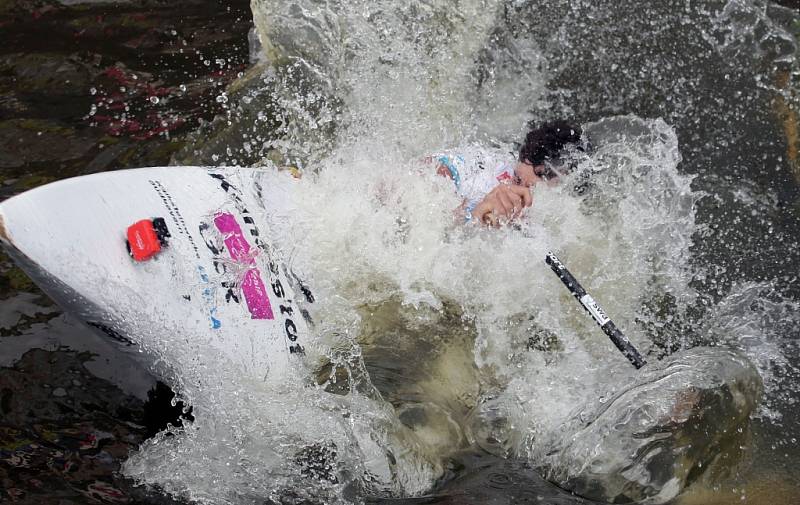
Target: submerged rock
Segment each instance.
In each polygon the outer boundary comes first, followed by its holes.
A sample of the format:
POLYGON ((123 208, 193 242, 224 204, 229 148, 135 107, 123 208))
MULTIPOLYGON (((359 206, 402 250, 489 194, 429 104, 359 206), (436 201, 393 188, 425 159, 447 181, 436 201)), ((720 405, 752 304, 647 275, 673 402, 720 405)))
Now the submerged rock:
POLYGON ((526 462, 512 459, 505 459, 472 452, 458 454, 454 461, 453 467, 457 472, 457 476, 446 483, 434 493, 422 497, 394 499, 386 499, 366 498, 365 503, 369 505, 421 505, 428 504, 451 505, 524 505, 528 504, 547 505, 600 505, 594 502, 575 496, 546 481, 526 462))
POLYGON ((673 498, 701 476, 716 477, 731 469, 739 460, 748 435, 749 420, 757 405, 762 391, 761 378, 751 362, 737 351, 715 348, 697 348, 673 356, 656 368, 644 369, 639 381, 619 392, 592 411, 580 411, 559 435, 557 439, 531 450, 531 454, 548 479, 581 496, 612 503, 630 503, 645 500, 649 503, 663 503, 673 498))

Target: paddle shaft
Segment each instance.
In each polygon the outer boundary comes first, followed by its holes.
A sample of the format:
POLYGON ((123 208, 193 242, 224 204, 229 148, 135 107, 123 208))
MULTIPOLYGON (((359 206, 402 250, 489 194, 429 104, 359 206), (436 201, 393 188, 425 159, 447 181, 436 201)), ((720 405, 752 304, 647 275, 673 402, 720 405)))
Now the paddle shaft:
POLYGON ((645 360, 634 346, 614 324, 602 309, 553 253, 547 253, 546 262, 558 276, 566 287, 587 311, 616 346, 634 366, 638 369, 646 364, 645 360))

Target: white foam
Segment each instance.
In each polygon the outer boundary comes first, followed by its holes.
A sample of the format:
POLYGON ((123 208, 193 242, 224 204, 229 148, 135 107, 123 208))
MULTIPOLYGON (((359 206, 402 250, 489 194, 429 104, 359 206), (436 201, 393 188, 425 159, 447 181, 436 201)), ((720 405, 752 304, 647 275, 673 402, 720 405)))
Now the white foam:
MULTIPOLYGON (((420 160, 432 151, 474 140, 498 144, 518 140, 531 104, 541 99, 546 73, 531 70, 543 56, 526 37, 508 41, 509 53, 483 52, 491 43, 499 1, 417 2, 400 6, 388 1, 255 1, 254 14, 269 60, 302 72, 306 94, 289 71, 269 78, 286 86, 276 99, 287 109, 285 136, 271 146, 307 163, 304 177, 289 191, 297 209, 289 216, 272 216, 271 231, 294 269, 306 276, 318 299, 313 311, 321 344, 307 347, 307 367, 297 369, 298 381, 274 387, 241 379, 236 370, 216 363, 214 353, 196 345, 168 352, 192 357, 192 370, 184 370, 183 393, 195 407, 197 421, 183 433, 150 441, 125 465, 125 473, 202 503, 246 503, 254 497, 275 496, 290 489, 336 503, 347 501, 352 486, 374 493, 404 495, 425 492, 441 473, 440 449, 429 430, 421 437, 401 425, 392 406, 363 377, 357 340, 366 323, 363 308, 399 298, 413 315, 428 307, 436 315, 455 305, 463 313, 457 328, 474 336, 473 361, 446 364, 465 367, 459 381, 478 381, 480 392, 495 391, 529 441, 551 439, 580 406, 606 401, 632 376, 633 370, 544 264, 545 253, 553 249, 636 346, 645 352, 654 344, 642 323, 664 324, 644 308, 653 294, 669 293, 674 302, 668 316, 679 320, 699 298, 690 282, 705 273, 690 263, 693 236, 704 229, 695 221, 695 205, 702 195, 691 188, 692 178, 677 169, 682 157, 674 129, 663 120, 625 116, 585 126, 597 149, 590 155, 576 156, 577 171, 557 185, 536 187, 533 204, 517 229, 483 229, 454 221, 453 211, 461 204, 447 179, 437 177, 420 160), (350 364, 350 394, 337 397, 313 385, 313 367, 326 359, 350 364), (336 457, 325 462, 339 472, 337 482, 303 478, 297 455, 310 446, 335 447, 336 457), (559 343, 550 351, 527 350, 533 329, 555 335, 559 343), (586 173, 591 187, 581 196, 571 191, 586 173), (524 80, 508 61, 526 60, 524 80), (333 123, 338 126, 333 139, 319 133, 333 123), (308 110, 333 96, 316 116, 308 110)), ((744 328, 752 315, 739 312, 716 330, 750 349, 763 374, 778 351, 768 344, 769 327, 731 333, 725 328, 744 328)), ((475 399, 453 384, 453 402, 468 410, 475 399)), ((398 358, 397 368, 409 367, 422 357, 412 353, 398 358)), ((441 348, 442 335, 421 336, 420 344, 441 348)), ((723 303, 716 314, 731 314, 723 303)))

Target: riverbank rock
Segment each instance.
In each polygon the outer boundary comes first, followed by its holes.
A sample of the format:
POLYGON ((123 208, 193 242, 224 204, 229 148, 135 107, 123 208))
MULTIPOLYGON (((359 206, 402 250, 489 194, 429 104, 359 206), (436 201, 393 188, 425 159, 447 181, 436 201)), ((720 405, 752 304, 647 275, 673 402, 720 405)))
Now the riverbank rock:
MULTIPOLYGON (((173 154, 184 146, 184 136, 224 110, 215 99, 248 63, 247 33, 252 26, 248 0, 209 2, 201 0, 178 0, 166 3, 154 0, 100 1, 0 0, 0 165, 0 200, 58 179, 101 171, 168 164, 173 154)), ((101 357, 53 348, 28 350, 13 366, 0 368, 0 502, 58 505, 105 503, 174 504, 178 502, 156 490, 147 490, 118 475, 121 464, 142 441, 178 418, 169 388, 163 385, 151 392, 148 403, 97 377, 83 365, 89 360, 106 360, 113 366, 120 357, 111 350, 101 357)), ((14 338, 18 348, 29 335, 31 342, 59 342, 59 335, 47 321, 61 311, 0 251, 0 346, 14 338)))
POLYGON ((85 156, 95 146, 96 138, 86 132, 67 127, 54 121, 31 119, 13 119, 5 121, 0 121, 0 168, 17 168, 32 164, 75 160, 85 156), (47 145, 47 149, 42 149, 43 145, 47 145))
POLYGON ((747 446, 750 417, 757 407, 762 390, 761 378, 752 363, 739 352, 720 348, 696 348, 675 355, 643 369, 639 380, 596 407, 583 410, 558 435, 552 445, 540 444, 546 454, 532 460, 540 461, 548 479, 581 496, 609 503, 637 503, 645 499, 650 503, 664 503, 674 498, 693 482, 701 478, 713 480, 732 470, 742 454, 742 447, 747 446))

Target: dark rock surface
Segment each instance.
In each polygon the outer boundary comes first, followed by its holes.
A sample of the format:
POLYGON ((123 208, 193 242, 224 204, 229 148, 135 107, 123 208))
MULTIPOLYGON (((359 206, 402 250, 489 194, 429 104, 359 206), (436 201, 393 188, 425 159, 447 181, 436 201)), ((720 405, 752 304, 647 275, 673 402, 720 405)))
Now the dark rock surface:
POLYGON ((248 60, 247 33, 252 24, 248 1, 238 0, 158 2, 145 0, 66 6, 56 1, 10 0, 0 3, 0 29, 4 35, 0 53, 0 179, 0 198, 5 198, 43 182, 93 172, 138 166, 167 165, 173 153, 184 147, 183 134, 196 129, 201 122, 211 121, 221 110, 215 99, 245 68, 248 60))
MULTIPOLYGON (((222 111, 215 99, 248 64, 248 32, 253 24, 247 0, 143 0, 65 5, 53 0, 0 0, 0 200, 57 179, 108 170, 168 164, 174 153, 185 147, 187 134, 222 111)), ((63 346, 52 323, 61 312, 0 250, 0 363, 8 366, 0 368, 0 503, 60 504, 109 503, 175 503, 171 498, 141 488, 118 474, 121 463, 146 438, 180 419, 183 404, 171 405, 174 394, 166 385, 156 382, 146 401, 95 375, 84 365, 101 360, 113 364, 117 356, 79 352, 63 346), (17 360, 11 349, 25 346, 25 338, 33 342, 53 342, 44 349, 30 349, 17 360)))
MULTIPOLYGON (((220 151, 239 135, 236 127, 224 128, 214 118, 226 109, 216 99, 247 67, 247 33, 252 24, 248 0, 137 0, 68 5, 52 0, 0 0, 0 200, 41 184, 76 175, 141 166, 167 165, 171 160, 211 160, 218 151, 225 162, 231 159, 220 151), (213 124, 210 131, 189 135, 204 124, 213 124)), ((170 498, 139 488, 116 473, 128 453, 168 422, 176 422, 181 410, 171 405, 172 391, 155 384, 149 403, 92 374, 84 364, 92 360, 115 358, 81 353, 57 345, 47 350, 32 349, 10 366, 0 368, 0 502, 43 504, 121 503, 174 503, 170 498)), ((468 472, 437 496, 395 503, 539 503, 541 492, 533 494, 518 490, 541 485, 528 469, 510 461, 467 462, 468 472), (503 496, 491 489, 509 489, 503 496)), ((60 312, 0 250, 0 321, 13 321, 8 327, 0 325, 0 358, 7 340, 50 333, 49 320, 60 312), (15 314, 21 296, 28 309, 15 314)), ((256 104, 241 111, 242 121, 249 124, 260 111, 256 104)), ((238 152, 234 155, 241 163, 253 162, 272 153, 257 151, 248 159, 238 152)), ((800 0, 778 0, 785 7, 800 9, 800 0)), ((543 497, 557 503, 557 489, 543 497)), ((249 90, 244 79, 239 95, 249 90)))
MULTIPOLYGON (((0 479, 4 493, 3 500, 40 504, 95 503, 134 503, 141 499, 149 500, 144 489, 131 494, 133 484, 117 475, 121 461, 147 437, 166 426, 167 421, 182 405, 171 407, 171 395, 164 392, 166 387, 162 383, 150 394, 148 402, 143 402, 104 380, 96 377, 83 365, 94 357, 88 353, 34 349, 28 352, 12 367, 2 369, 0 379, 0 479)), ((162 504, 166 497, 156 497, 162 504)))

